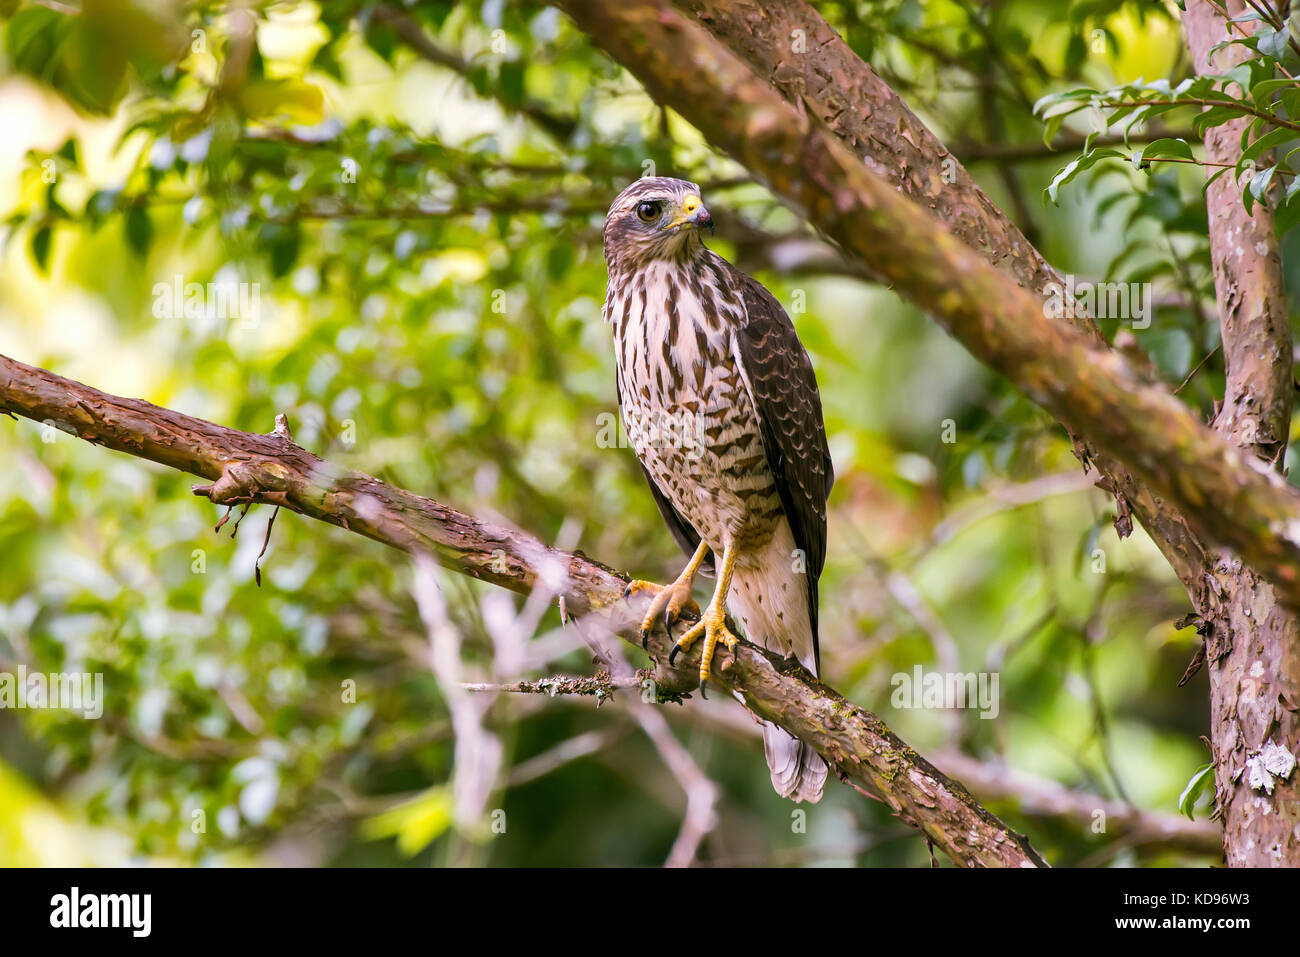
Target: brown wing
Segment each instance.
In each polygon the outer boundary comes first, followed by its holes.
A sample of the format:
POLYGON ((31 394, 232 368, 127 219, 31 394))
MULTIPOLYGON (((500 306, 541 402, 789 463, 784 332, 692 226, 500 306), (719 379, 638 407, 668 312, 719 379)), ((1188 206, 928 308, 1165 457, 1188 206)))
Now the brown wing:
MULTIPOLYGON (((691 523, 678 512, 658 486, 649 470, 642 463, 641 468, 659 511, 673 538, 688 558, 693 556, 701 540, 700 536, 691 523)), ((710 553, 701 566, 700 573, 708 578, 714 576, 714 556, 710 553)), ((616 393, 621 410, 621 392, 616 378, 616 393)))
POLYGON ((808 592, 814 649, 820 671, 817 629, 818 580, 825 561, 827 526, 826 503, 834 478, 824 425, 820 398, 812 365, 785 310, 770 292, 753 279, 725 263, 730 280, 741 290, 747 313, 745 323, 736 333, 739 361, 760 421, 760 431, 765 451, 796 545, 806 555, 808 592))

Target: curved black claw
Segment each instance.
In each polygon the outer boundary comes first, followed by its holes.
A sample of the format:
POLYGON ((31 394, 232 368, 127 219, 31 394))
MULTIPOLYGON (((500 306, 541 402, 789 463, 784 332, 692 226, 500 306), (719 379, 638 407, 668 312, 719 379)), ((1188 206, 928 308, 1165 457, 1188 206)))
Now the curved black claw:
POLYGON ((669 658, 669 667, 673 666, 676 657, 681 650, 681 648, 679 644, 674 643, 670 651, 669 658))
POLYGON ((644 650, 648 650, 648 645, 649 631, 643 628, 640 632, 641 643, 644 650))
POLYGON ((626 585, 623 591, 622 596, 625 600, 631 595, 632 589, 632 585, 630 581, 626 585))
POLYGON ((701 696, 703 699, 707 700, 707 695, 706 691, 707 685, 707 680, 701 680, 699 688, 701 696))

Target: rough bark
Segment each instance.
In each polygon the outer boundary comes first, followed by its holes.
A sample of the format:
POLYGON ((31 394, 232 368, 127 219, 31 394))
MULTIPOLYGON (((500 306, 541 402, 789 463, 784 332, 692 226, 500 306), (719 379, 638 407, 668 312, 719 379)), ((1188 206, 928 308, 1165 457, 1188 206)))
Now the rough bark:
POLYGON ((1292 607, 1300 607, 1300 497, 1274 473, 1261 473, 1164 389, 1148 383, 1117 352, 1100 350, 1085 334, 1048 318, 1043 302, 992 266, 848 151, 836 136, 789 103, 700 26, 662 1, 607 5, 588 0, 563 0, 560 5, 605 49, 639 78, 653 97, 679 111, 715 145, 733 155, 774 192, 871 269, 871 273, 920 305, 974 354, 1091 443, 1126 465, 1138 481, 1175 505, 1197 532, 1236 550, 1278 586, 1278 595, 1292 607))
MULTIPOLYGON (((812 115, 875 173, 924 208, 976 253, 1011 276, 1023 288, 1040 294, 1050 283, 1062 288, 1066 278, 1050 265, 1010 218, 996 207, 959 161, 870 66, 861 60, 819 13, 803 0, 677 0, 677 5, 695 17, 789 101, 812 115)), ((1127 509, 1131 510, 1184 582, 1198 577, 1204 561, 1204 546, 1183 517, 1171 504, 1138 483, 1119 461, 1072 435, 1080 460, 1097 467, 1099 486, 1117 497, 1118 513, 1116 527, 1122 537, 1128 534, 1127 509)), ((1064 317, 1101 346, 1105 343, 1094 321, 1081 311, 1064 317)))
MULTIPOLYGON (((1207 558, 1203 578, 1191 592, 1209 632, 1206 643, 1211 699, 1211 738, 1216 766, 1216 813, 1223 818, 1225 859, 1230 866, 1300 866, 1300 773, 1283 779, 1268 775, 1273 793, 1252 785, 1252 764, 1270 744, 1295 754, 1300 738, 1300 630, 1294 613, 1279 604, 1274 588, 1230 551, 1214 550, 1207 558)), ((1292 382, 1292 340, 1281 263, 1271 210, 1261 203, 1247 216, 1236 180, 1225 174, 1214 181, 1207 190, 1212 260, 1226 372, 1225 395, 1214 426, 1224 438, 1265 463, 1279 466, 1286 449, 1294 390, 1292 382)), ((1224 73, 1250 55, 1240 44, 1222 48, 1209 64, 1210 48, 1228 37, 1228 25, 1221 13, 1204 0, 1191 0, 1182 19, 1195 70, 1224 73)), ((1206 161, 1218 164, 1236 164, 1249 120, 1239 120, 1206 131, 1206 161)), ((1239 0, 1225 5, 1232 17, 1248 12, 1239 0)))
MULTIPOLYGON (((294 444, 282 418, 270 436, 241 432, 134 399, 114 396, 0 355, 0 410, 50 424, 85 440, 211 480, 193 490, 217 504, 268 503, 344 528, 413 554, 430 554, 444 567, 527 595, 548 580, 567 613, 615 633, 639 647, 638 627, 645 600, 621 599, 628 577, 581 554, 555 550, 525 533, 479 520, 424 497, 385 484, 367 475, 334 466, 294 444)), ((739 694, 751 713, 779 724, 815 747, 842 779, 882 802, 961 866, 1047 866, 1026 840, 978 804, 960 783, 945 777, 895 735, 877 716, 852 704, 797 665, 743 641, 734 656, 723 654, 714 669, 716 680, 739 694)), ((660 691, 694 687, 698 680, 698 648, 668 667, 669 640, 657 632, 648 643, 660 691)))

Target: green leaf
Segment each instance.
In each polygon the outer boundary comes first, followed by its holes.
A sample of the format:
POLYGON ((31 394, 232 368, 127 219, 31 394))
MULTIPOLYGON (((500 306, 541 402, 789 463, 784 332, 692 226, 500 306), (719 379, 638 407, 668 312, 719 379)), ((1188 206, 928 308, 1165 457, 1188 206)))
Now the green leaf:
POLYGON ((1289 142, 1297 138, 1298 134, 1294 131, 1286 129, 1274 129, 1255 140, 1243 149, 1242 158, 1249 161, 1259 157, 1275 147, 1289 142))
POLYGON ((274 277, 278 278, 287 274, 297 262, 300 250, 302 237, 301 230, 296 224, 289 225, 270 223, 260 229, 260 240, 269 253, 271 272, 274 277))
POLYGON ((1072 90, 1048 94, 1041 97, 1035 103, 1032 110, 1035 115, 1040 115, 1040 111, 1049 105, 1061 102, 1087 100, 1097 95, 1100 92, 1094 89, 1081 87, 1072 90))
POLYGON ((1065 119, 1065 114, 1057 114, 1047 119, 1047 121, 1044 126, 1043 139, 1043 143, 1050 148, 1053 139, 1059 130, 1065 119))
POLYGON ((1081 156, 1068 164, 1059 172, 1044 192, 1045 202, 1049 199, 1054 204, 1058 204, 1058 197, 1059 189, 1070 182, 1080 173, 1090 168, 1103 158, 1123 157, 1124 153, 1112 148, 1101 148, 1081 156))
POLYGON ((52 228, 48 225, 43 225, 34 232, 31 239, 31 248, 32 254, 38 268, 42 272, 47 272, 52 244, 52 228))
POLYGON ((1267 108, 1271 101, 1272 95, 1277 91, 1296 87, 1295 81, 1288 79, 1269 79, 1256 84, 1250 89, 1250 98, 1257 107, 1267 108))
POLYGON ((1135 150, 1131 158, 1132 163, 1135 169, 1142 169, 1146 161, 1162 157, 1185 159, 1191 161, 1196 161, 1191 147, 1185 139, 1177 138, 1161 138, 1135 150))
POLYGON ((504 101, 508 104, 520 104, 524 101, 525 93, 525 64, 520 61, 509 61, 502 64, 499 73, 499 82, 504 101))
POLYGON ((1206 787, 1213 779, 1214 763, 1207 763, 1196 769, 1191 778, 1180 795, 1178 801, 1178 810, 1194 821, 1194 806, 1206 787))
POLYGON ((147 212, 142 206, 132 206, 127 211, 124 223, 125 233, 129 246, 136 255, 142 258, 147 255, 153 236, 153 225, 147 212))
POLYGON ((1226 106, 1214 106, 1195 115, 1192 119, 1193 129, 1198 136, 1204 137, 1206 130, 1223 125, 1244 115, 1240 109, 1226 106))
POLYGON ((1266 194, 1277 168, 1274 164, 1256 173, 1251 179, 1248 185, 1249 194, 1257 201, 1267 203, 1266 194))
POLYGON ((1300 184, 1300 178, 1294 177, 1288 187, 1284 201, 1277 206, 1274 211, 1274 232, 1280 239, 1300 222, 1300 199, 1295 199, 1295 190, 1300 184))
POLYGON ((1288 47, 1290 37, 1288 27, 1284 24, 1281 30, 1275 30, 1267 26, 1260 26, 1255 33, 1257 48, 1261 55, 1278 59, 1283 58, 1288 47))
POLYGON ((1205 185, 1207 189, 1216 180, 1229 171, 1231 167, 1225 166, 1216 170, 1213 174, 1209 176, 1205 185))
POLYGON ((448 829, 451 823, 453 801, 450 788, 438 785, 413 799, 363 821, 361 828, 363 834, 370 839, 396 837, 399 851, 407 857, 413 857, 448 829))

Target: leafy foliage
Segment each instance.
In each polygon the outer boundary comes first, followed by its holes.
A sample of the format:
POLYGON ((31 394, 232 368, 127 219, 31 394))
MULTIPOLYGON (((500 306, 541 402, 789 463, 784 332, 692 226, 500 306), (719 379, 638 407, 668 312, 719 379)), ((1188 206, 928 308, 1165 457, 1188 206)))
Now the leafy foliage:
MULTIPOLYGON (((1240 159, 1234 165, 1221 167, 1209 178, 1210 182, 1231 170, 1234 180, 1241 184, 1244 207, 1249 211, 1257 201, 1275 205, 1275 227, 1280 236, 1300 221, 1299 181, 1292 163, 1300 136, 1300 84, 1290 72, 1300 61, 1290 37, 1288 24, 1279 20, 1277 26, 1261 22, 1258 31, 1217 43, 1211 53, 1229 45, 1249 48, 1252 57, 1225 73, 1190 75, 1175 83, 1166 78, 1144 83, 1142 79, 1101 90, 1084 87, 1044 95, 1033 108, 1044 121, 1044 141, 1050 143, 1068 118, 1086 114, 1092 125, 1081 155, 1061 169, 1044 195, 1055 204, 1060 188, 1102 160, 1126 157, 1136 169, 1150 172, 1157 163, 1203 164, 1186 138, 1163 137, 1138 148, 1128 148, 1132 133, 1160 118, 1167 123, 1177 113, 1189 114, 1193 132, 1200 138, 1208 130, 1236 120, 1249 119, 1242 132, 1240 159), (1096 145, 1098 136, 1111 131, 1122 132, 1125 150, 1096 145)), ((1253 13, 1234 22, 1259 21, 1261 14, 1253 13)))

